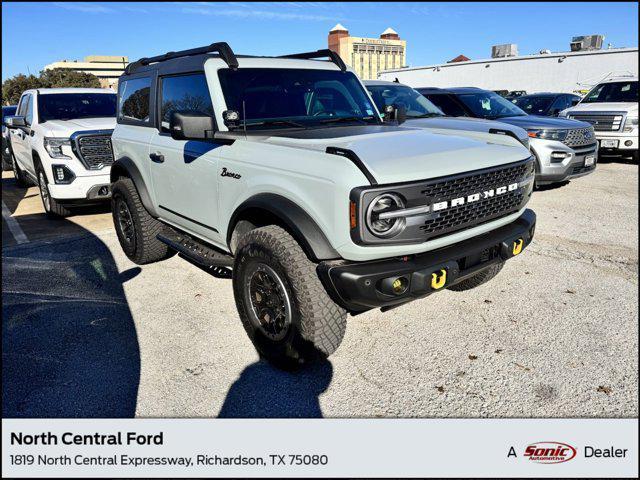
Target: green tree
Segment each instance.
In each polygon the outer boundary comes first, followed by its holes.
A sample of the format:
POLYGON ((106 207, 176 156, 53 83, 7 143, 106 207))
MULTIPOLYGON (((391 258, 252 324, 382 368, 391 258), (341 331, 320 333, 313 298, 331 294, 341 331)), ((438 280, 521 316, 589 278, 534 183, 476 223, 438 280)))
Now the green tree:
POLYGON ((41 88, 66 88, 70 87, 83 88, 100 88, 100 83, 98 78, 92 74, 60 68, 41 71, 40 74, 40 80, 42 84, 41 88))
POLYGON ((39 76, 19 74, 11 78, 5 80, 2 84, 2 101, 4 105, 12 105, 17 104, 21 95, 25 90, 39 88, 64 88, 68 87, 91 88, 98 88, 101 86, 99 80, 95 75, 71 70, 58 68, 58 69, 45 70, 40 72, 39 76))
POLYGON ((2 84, 2 99, 3 105, 13 105, 17 104, 22 93, 26 90, 41 87, 41 85, 38 77, 31 75, 18 74, 11 78, 5 80, 2 84))

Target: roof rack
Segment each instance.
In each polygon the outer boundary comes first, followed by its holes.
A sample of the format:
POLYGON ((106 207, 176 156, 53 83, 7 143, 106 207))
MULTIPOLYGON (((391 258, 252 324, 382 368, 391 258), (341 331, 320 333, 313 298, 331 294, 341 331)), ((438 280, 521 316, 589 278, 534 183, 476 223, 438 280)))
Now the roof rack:
POLYGON ((203 54, 217 52, 230 68, 234 69, 238 69, 238 61, 236 56, 230 46, 225 42, 218 42, 207 46, 174 52, 168 52, 162 55, 148 58, 142 58, 137 61, 130 64, 125 68, 125 74, 131 74, 138 68, 149 64, 177 58, 203 54))
POLYGON ((347 68, 341 57, 337 53, 332 50, 328 49, 324 49, 311 52, 307 52, 280 56, 280 58, 308 59, 324 58, 328 58, 335 64, 339 67, 341 71, 345 72, 347 68))

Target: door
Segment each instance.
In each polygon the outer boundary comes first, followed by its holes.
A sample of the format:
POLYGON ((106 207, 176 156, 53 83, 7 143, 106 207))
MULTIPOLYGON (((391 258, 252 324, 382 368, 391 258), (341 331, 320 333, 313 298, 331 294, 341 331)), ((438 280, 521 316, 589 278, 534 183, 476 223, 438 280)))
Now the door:
POLYGON ((187 230, 205 237, 215 242, 220 240, 219 234, 217 197, 218 181, 218 154, 215 149, 223 146, 212 141, 181 141, 172 139, 169 132, 170 115, 175 111, 187 111, 204 115, 214 116, 213 108, 205 76, 202 72, 162 77, 158 79, 158 127, 150 141, 149 158, 154 192, 160 216, 165 219, 187 230))
POLYGON ((21 98, 17 109, 16 116, 20 116, 24 117, 28 127, 10 129, 10 136, 12 148, 17 162, 22 170, 26 170, 34 175, 34 171, 30 145, 30 127, 33 121, 33 98, 32 94, 24 94, 21 98))

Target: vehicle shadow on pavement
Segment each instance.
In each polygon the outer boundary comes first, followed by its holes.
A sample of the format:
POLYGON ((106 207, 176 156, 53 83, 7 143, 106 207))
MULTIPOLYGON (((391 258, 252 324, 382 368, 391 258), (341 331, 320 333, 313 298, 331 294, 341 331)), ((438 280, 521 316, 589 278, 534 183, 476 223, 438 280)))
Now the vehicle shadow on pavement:
POLYGON ((325 360, 300 371, 294 372, 289 372, 277 369, 265 361, 259 361, 246 367, 230 388, 218 416, 222 418, 318 418, 323 416, 319 402, 319 397, 330 385, 333 374, 333 368, 330 362, 325 360))
POLYGON ((2 248, 2 284, 3 294, 2 317, 2 405, 2 417, 133 417, 135 413, 140 372, 140 352, 135 327, 122 284, 140 272, 139 266, 119 273, 110 251, 99 238, 85 230, 81 236, 75 235, 48 242, 38 242, 2 248))

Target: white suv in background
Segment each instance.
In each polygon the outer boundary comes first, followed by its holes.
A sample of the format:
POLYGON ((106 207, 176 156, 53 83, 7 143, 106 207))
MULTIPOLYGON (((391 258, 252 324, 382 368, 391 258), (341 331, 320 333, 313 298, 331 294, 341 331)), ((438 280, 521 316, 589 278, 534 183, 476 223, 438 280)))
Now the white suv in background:
POLYGON ((638 162, 638 77, 618 77, 603 81, 591 90, 578 105, 562 111, 559 116, 589 122, 594 126, 595 134, 598 140, 601 154, 613 153, 632 157, 638 162))
POLYGON ((67 207, 103 201, 110 199, 110 167, 113 162, 111 143, 111 134, 115 126, 116 93, 108 89, 57 88, 52 89, 42 89, 26 90, 22 95, 15 116, 6 118, 4 123, 9 129, 13 155, 12 165, 16 181, 25 187, 29 181, 38 185, 46 213, 50 215, 66 216, 70 213, 67 207))

